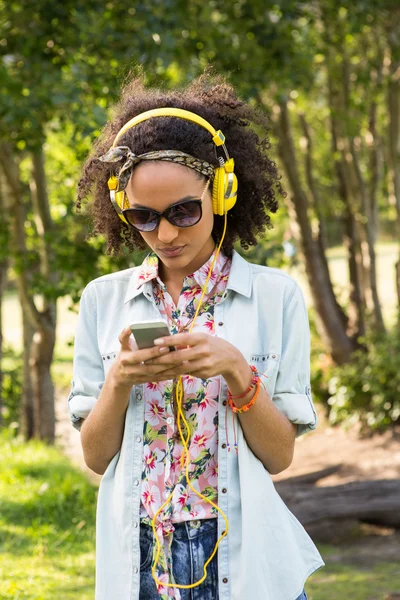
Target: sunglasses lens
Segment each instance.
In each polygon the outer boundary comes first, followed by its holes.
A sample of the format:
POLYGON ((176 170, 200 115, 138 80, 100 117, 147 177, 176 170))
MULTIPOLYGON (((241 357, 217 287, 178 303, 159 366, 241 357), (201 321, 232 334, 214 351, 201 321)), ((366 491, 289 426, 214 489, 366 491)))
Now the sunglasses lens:
MULTIPOLYGON (((194 225, 199 222, 202 216, 201 200, 190 200, 171 207, 160 215, 165 217, 174 225, 180 227, 189 227, 194 225)), ((159 224, 160 213, 150 209, 134 208, 123 210, 123 214, 129 223, 138 230, 142 232, 149 232, 155 230, 159 224)))
POLYGON ((194 225, 200 220, 202 215, 201 208, 201 203, 197 201, 187 201, 175 206, 171 207, 169 211, 168 218, 170 222, 177 226, 182 227, 189 227, 194 225))
POLYGON ((154 230, 157 226, 157 215, 153 211, 145 209, 129 209, 124 211, 124 215, 131 225, 140 231, 146 232, 154 230))

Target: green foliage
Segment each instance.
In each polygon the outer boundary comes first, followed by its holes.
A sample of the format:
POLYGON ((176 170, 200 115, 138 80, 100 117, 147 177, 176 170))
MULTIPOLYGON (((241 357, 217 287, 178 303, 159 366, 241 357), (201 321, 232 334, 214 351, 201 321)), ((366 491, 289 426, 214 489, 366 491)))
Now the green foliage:
POLYGON ((245 250, 238 245, 235 248, 244 258, 250 262, 261 265, 277 268, 281 268, 287 265, 287 260, 284 255, 282 243, 275 234, 271 240, 262 240, 255 246, 251 247, 247 250, 245 250))
POLYGON ((335 367, 330 370, 327 382, 329 417, 330 422, 334 424, 338 423, 353 424, 359 422, 363 430, 383 430, 400 421, 400 331, 396 329, 386 335, 370 334, 359 340, 364 344, 368 350, 358 350, 353 353, 353 359, 351 363, 335 367))
POLYGON ((291 261, 285 253, 282 243, 285 235, 288 231, 290 226, 289 220, 287 214, 283 211, 279 211, 272 217, 273 227, 270 229, 266 229, 264 236, 259 239, 256 245, 250 247, 246 250, 241 247, 239 243, 236 243, 235 250, 250 262, 261 265, 277 268, 291 267, 291 261))
POLYGON ((11 347, 4 347, 1 366, 3 377, 1 393, 2 397, 2 414, 3 424, 6 428, 13 423, 19 423, 19 412, 22 393, 22 388, 23 384, 22 377, 22 359, 21 355, 16 353, 11 347))
POLYGON ((6 430, 0 434, 0 546, 1 550, 0 567, 0 598, 42 600, 58 597, 85 600, 93 599, 95 565, 94 556, 96 488, 87 481, 86 477, 70 464, 57 448, 47 446, 36 440, 24 443, 19 439, 13 439, 10 432, 6 430))

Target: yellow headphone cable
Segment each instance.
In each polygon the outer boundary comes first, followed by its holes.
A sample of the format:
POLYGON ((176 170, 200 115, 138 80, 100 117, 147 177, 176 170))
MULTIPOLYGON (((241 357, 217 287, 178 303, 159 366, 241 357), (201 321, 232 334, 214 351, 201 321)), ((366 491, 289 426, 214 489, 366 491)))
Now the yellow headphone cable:
MULTIPOLYGON (((221 514, 225 521, 226 527, 222 534, 218 540, 212 553, 205 563, 203 577, 198 581, 189 585, 185 585, 166 583, 159 580, 156 575, 156 568, 159 558, 161 550, 161 546, 156 531, 155 521, 160 513, 169 503, 173 495, 173 491, 164 503, 157 511, 152 520, 152 528, 157 547, 156 554, 152 567, 152 575, 156 584, 165 587, 169 587, 185 589, 190 589, 198 586, 207 578, 207 567, 216 554, 219 545, 223 538, 227 535, 229 527, 228 519, 222 510, 216 504, 196 490, 191 484, 189 475, 190 457, 188 446, 190 435, 190 429, 182 410, 183 390, 182 376, 179 376, 176 388, 176 399, 178 410, 178 416, 177 423, 181 441, 183 446, 183 450, 181 458, 181 468, 186 468, 186 478, 187 484, 196 495, 210 504, 221 514), (186 440, 183 433, 181 422, 185 425, 187 435, 186 440)), ((195 315, 189 329, 189 334, 193 328, 201 307, 208 283, 217 259, 219 255, 226 232, 227 226, 227 213, 225 210, 224 217, 224 227, 222 235, 206 279, 195 315)))

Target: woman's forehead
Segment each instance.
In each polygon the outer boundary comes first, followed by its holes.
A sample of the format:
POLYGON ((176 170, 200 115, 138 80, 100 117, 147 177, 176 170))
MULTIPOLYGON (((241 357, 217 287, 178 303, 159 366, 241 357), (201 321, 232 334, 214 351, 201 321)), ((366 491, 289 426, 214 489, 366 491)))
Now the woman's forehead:
POLYGON ((151 199, 160 200, 160 202, 168 204, 188 195, 196 196, 201 194, 204 187, 204 182, 194 170, 178 164, 160 161, 152 161, 139 164, 133 171, 128 183, 126 190, 130 202, 145 204, 151 199))

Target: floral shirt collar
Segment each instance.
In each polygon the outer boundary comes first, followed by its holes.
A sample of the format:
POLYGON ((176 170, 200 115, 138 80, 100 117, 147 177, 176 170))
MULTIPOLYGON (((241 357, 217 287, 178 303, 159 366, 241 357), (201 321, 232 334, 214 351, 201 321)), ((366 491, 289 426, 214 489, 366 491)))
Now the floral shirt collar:
MULTIPOLYGON (((153 281, 159 284, 162 289, 165 287, 159 276, 159 258, 154 252, 150 252, 144 260, 140 268, 139 275, 137 281, 137 290, 144 284, 153 281)), ((216 250, 215 248, 212 254, 206 263, 201 266, 197 271, 185 277, 182 287, 188 287, 196 285, 202 289, 206 281, 210 267, 215 257, 216 250)), ((225 274, 226 268, 230 262, 221 251, 218 256, 208 283, 206 294, 210 293, 221 275, 225 274)))

